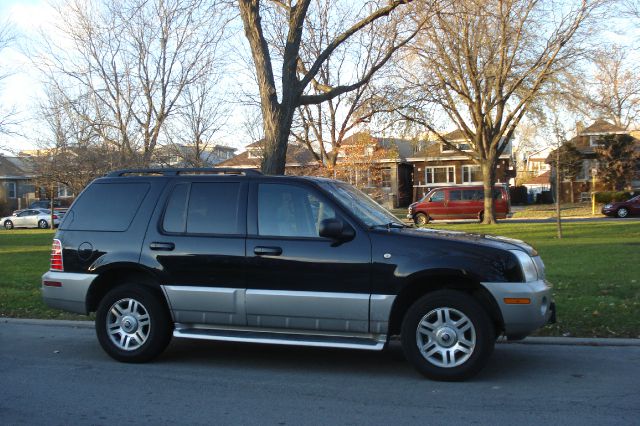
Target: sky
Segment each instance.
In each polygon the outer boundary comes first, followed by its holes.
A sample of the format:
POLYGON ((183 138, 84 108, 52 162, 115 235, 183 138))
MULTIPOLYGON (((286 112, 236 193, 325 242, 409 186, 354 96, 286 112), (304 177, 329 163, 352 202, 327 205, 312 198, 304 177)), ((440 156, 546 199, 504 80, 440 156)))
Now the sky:
MULTIPOLYGON (((40 83, 38 75, 29 57, 24 52, 30 45, 29 40, 37 37, 38 29, 43 27, 49 20, 48 7, 44 1, 36 0, 0 0, 0 22, 9 22, 17 36, 15 42, 9 47, 0 52, 0 69, 9 71, 11 75, 3 80, 0 87, 0 104, 5 109, 15 108, 18 112, 20 121, 25 120, 24 125, 33 125, 29 111, 33 110, 40 92, 40 83)), ((1 145, 8 145, 15 150, 31 148, 33 143, 20 137, 1 137, 1 145)))
MULTIPOLYGON (((54 22, 54 15, 49 5, 49 0, 0 0, 0 23, 9 22, 17 37, 16 43, 0 52, 0 70, 9 70, 13 73, 0 83, 0 107, 6 110, 12 108, 20 112, 18 117, 22 122, 20 128, 28 130, 29 137, 0 135, 0 147, 8 147, 14 152, 37 147, 34 135, 45 134, 43 129, 37 129, 41 125, 37 119, 38 100, 42 93, 41 79, 37 70, 32 61, 28 52, 33 51, 43 33, 49 38, 55 38, 55 32, 50 29, 59 22, 54 22)), ((236 105, 231 108, 231 120, 225 133, 220 136, 220 142, 240 149, 252 141, 242 128, 241 117, 247 112, 236 105)), ((638 39, 638 33, 604 31, 603 38, 623 44, 627 44, 638 39)), ((624 19, 619 19, 607 26, 614 28, 624 28, 630 23, 624 19)), ((8 154, 7 150, 0 149, 3 153, 8 154)))
MULTIPOLYGON (((47 132, 37 118, 39 100, 43 95, 41 76, 32 59, 35 52, 44 32, 49 41, 53 40, 58 46, 65 41, 60 35, 56 41, 56 32, 54 27, 60 23, 55 21, 56 13, 51 9, 50 0, 0 0, 0 23, 8 22, 16 37, 15 43, 0 52, 0 70, 10 72, 9 76, 0 82, 0 107, 4 110, 14 109, 19 112, 18 118, 20 122, 19 130, 29 135, 0 135, 0 153, 11 155, 23 150, 36 148, 38 143, 35 139, 47 132)), ((240 149, 253 141, 249 136, 239 131, 243 126, 240 117, 247 112, 241 107, 232 103, 231 108, 230 119, 226 126, 226 132, 220 134, 217 142, 240 149)))

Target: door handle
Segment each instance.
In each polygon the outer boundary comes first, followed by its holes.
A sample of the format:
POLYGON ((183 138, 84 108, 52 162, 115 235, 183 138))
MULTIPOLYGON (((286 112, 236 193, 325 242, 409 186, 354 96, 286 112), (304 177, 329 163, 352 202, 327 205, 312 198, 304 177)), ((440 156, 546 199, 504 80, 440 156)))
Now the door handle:
POLYGON ((154 242, 150 243, 149 247, 151 250, 162 251, 170 251, 174 250, 175 246, 175 244, 171 242, 154 242))
POLYGON ((282 248, 278 247, 270 247, 258 246, 254 248, 254 254, 261 256, 265 255, 278 256, 282 254, 282 248))

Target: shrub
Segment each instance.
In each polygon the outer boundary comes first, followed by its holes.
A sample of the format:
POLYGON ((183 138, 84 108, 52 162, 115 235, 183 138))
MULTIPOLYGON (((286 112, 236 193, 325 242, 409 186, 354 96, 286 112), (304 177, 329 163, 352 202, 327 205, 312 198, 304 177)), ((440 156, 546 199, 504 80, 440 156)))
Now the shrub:
POLYGON ((509 188, 510 194, 511 203, 516 205, 523 204, 528 204, 527 193, 527 188, 524 186, 512 186, 509 188))
POLYGON ((634 193, 623 191, 606 191, 602 192, 597 192, 595 197, 597 203, 607 203, 619 201, 625 201, 632 197, 634 193))

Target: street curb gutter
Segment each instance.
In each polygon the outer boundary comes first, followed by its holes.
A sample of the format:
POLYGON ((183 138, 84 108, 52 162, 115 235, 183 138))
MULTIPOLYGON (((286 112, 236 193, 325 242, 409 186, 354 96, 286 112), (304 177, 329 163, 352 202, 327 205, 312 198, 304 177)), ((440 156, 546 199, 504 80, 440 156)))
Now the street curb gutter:
POLYGON ((640 346, 640 339, 624 338, 591 338, 569 337, 528 337, 523 340, 510 342, 503 340, 499 340, 499 343, 512 344, 540 345, 593 346, 640 346))
MULTIPOLYGON (((636 346, 640 347, 640 339, 624 338, 590 338, 568 337, 528 337, 523 340, 510 342, 500 338, 497 343, 504 344, 546 345, 597 346, 636 346)), ((27 319, 15 318, 0 318, 0 323, 46 326, 51 326, 81 328, 94 328, 94 321, 58 320, 27 319)))

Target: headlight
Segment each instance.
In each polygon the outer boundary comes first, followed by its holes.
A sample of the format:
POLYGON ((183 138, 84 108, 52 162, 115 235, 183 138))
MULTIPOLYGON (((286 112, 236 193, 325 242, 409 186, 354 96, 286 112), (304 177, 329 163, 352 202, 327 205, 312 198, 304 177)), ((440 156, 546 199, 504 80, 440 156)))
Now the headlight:
POLYGON ((538 277, 537 269, 533 260, 528 254, 523 251, 519 250, 510 250, 511 253, 515 255, 519 262, 524 278, 525 282, 537 281, 538 277))
POLYGON ((606 209, 611 208, 612 206, 612 204, 607 204, 603 207, 606 209))

